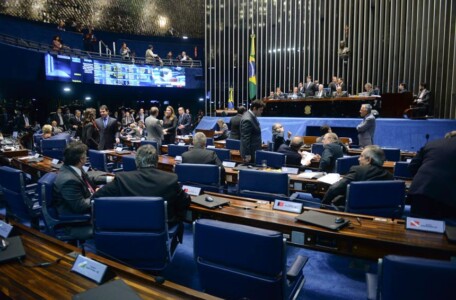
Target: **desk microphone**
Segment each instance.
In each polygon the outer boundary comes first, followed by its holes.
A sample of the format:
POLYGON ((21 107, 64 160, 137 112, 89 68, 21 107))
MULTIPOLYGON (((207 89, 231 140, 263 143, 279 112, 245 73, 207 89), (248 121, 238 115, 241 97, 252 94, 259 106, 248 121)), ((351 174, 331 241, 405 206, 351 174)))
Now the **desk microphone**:
POLYGON ((426 141, 426 143, 428 143, 430 135, 428 133, 425 135, 426 141))

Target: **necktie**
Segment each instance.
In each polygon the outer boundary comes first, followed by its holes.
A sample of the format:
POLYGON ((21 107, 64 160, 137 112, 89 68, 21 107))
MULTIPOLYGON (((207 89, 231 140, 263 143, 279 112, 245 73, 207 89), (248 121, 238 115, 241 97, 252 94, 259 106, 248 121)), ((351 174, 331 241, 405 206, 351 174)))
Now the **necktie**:
POLYGON ((107 126, 107 118, 103 119, 104 128, 108 127, 107 126))
POLYGON ((95 191, 91 185, 89 181, 85 175, 86 174, 82 174, 82 178, 85 183, 91 194, 93 194, 95 191))

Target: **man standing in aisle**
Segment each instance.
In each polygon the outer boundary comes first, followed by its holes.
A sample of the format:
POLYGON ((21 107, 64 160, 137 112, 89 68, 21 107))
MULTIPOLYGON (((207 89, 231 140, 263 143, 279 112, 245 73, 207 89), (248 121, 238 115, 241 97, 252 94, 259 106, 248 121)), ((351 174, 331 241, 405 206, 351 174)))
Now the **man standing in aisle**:
POLYGON ((246 163, 255 162, 255 154, 256 150, 261 150, 262 141, 261 134, 261 128, 257 117, 261 116, 263 112, 265 105, 261 100, 254 100, 251 104, 251 108, 247 112, 243 114, 241 121, 241 129, 240 150, 241 156, 246 163))
POLYGON ((187 135, 190 133, 191 123, 191 119, 190 115, 186 114, 184 109, 183 107, 179 107, 178 110, 179 118, 178 116, 178 121, 177 134, 180 135, 187 135))
POLYGON ((109 116, 109 110, 106 105, 102 105, 99 109, 100 114, 100 118, 96 119, 96 124, 99 130, 100 140, 98 146, 98 150, 114 149, 114 144, 119 142, 118 134, 119 136, 118 127, 118 123, 116 119, 109 116))
POLYGON ((371 112, 373 107, 369 104, 364 104, 361 106, 360 113, 361 117, 363 117, 363 121, 356 127, 358 134, 359 146, 364 147, 369 145, 373 145, 373 141, 376 125, 376 121, 374 116, 371 112))

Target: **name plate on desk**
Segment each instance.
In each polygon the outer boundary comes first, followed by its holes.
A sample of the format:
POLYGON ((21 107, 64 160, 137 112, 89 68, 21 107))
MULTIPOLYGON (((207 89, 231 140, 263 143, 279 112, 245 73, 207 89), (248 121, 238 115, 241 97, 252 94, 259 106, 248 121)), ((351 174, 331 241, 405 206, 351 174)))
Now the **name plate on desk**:
POLYGON ((201 190, 201 188, 192 186, 184 185, 183 184, 182 189, 189 195, 194 196, 198 196, 200 194, 201 190))
POLYGON ((303 205, 304 204, 295 202, 280 200, 275 200, 273 208, 274 210, 278 210, 295 213, 301 214, 303 205))
POLYGON ((75 272, 99 284, 104 282, 115 277, 115 274, 109 272, 108 267, 105 265, 96 261, 81 255, 78 255, 72 267, 71 271, 75 272))
POLYGON ((10 233, 13 228, 14 227, 9 224, 4 222, 5 221, 0 220, 0 236, 4 238, 6 238, 8 237, 10 233))
POLYGON ((298 174, 299 170, 299 168, 287 167, 282 167, 281 169, 283 173, 291 174, 294 175, 298 174))
POLYGON ((445 225, 444 221, 440 221, 428 219, 416 218, 411 217, 407 217, 406 222, 406 228, 408 229, 424 231, 439 233, 443 233, 445 230, 445 225))

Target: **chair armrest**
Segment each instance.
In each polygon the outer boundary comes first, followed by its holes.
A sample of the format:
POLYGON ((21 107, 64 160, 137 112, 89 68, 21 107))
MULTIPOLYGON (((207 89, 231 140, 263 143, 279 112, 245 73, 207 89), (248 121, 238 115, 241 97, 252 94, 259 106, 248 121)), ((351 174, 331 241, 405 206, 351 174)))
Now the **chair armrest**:
POLYGON ((91 220, 91 215, 89 214, 67 214, 63 215, 59 215, 60 222, 61 221, 66 223, 75 222, 73 223, 83 222, 87 222, 91 220))
POLYGON ((31 184, 26 185, 26 187, 25 187, 27 192, 32 190, 35 191, 38 185, 37 183, 35 183, 31 184))
POLYGON ((308 257, 299 255, 295 260, 292 265, 288 270, 286 276, 287 274, 287 279, 292 281, 301 275, 303 267, 304 267, 308 260, 308 257))
POLYGON ((115 168, 117 169, 112 169, 113 174, 114 173, 123 171, 123 168, 115 168))
POLYGON ((369 300, 373 300, 377 299, 378 283, 378 275, 373 273, 366 273, 366 279, 367 295, 367 299, 369 300))

